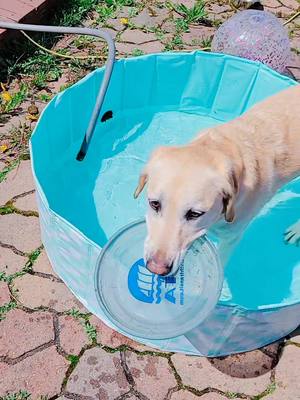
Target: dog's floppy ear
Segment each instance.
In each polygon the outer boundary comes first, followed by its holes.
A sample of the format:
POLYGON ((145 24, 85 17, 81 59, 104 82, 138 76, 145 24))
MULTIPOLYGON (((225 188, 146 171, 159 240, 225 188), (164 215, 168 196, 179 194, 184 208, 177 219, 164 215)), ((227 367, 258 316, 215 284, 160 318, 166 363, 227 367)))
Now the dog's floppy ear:
POLYGON ((146 184, 148 179, 148 175, 146 173, 142 173, 140 176, 139 180, 138 185, 134 193, 134 198, 136 199, 142 191, 144 188, 146 184))
POLYGON ((225 219, 226 222, 230 222, 230 223, 234 221, 235 216, 234 201, 235 203, 234 196, 233 195, 227 192, 223 192, 223 211, 225 219))
POLYGON ((233 222, 235 218, 235 203, 236 197, 239 191, 239 184, 237 174, 232 170, 229 176, 228 180, 230 185, 230 189, 228 190, 224 190, 223 193, 223 211, 225 218, 226 222, 233 222))

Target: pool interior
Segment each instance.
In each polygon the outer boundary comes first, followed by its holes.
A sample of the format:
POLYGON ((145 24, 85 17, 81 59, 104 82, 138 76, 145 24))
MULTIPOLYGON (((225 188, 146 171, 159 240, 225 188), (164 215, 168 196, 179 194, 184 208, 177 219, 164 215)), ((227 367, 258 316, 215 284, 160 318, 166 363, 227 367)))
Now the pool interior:
MULTIPOLYGON (((191 112, 170 111, 160 112, 146 109, 115 116, 107 122, 104 130, 99 126, 96 131, 86 158, 82 163, 75 160, 80 143, 76 142, 70 150, 66 152, 64 157, 55 162, 47 178, 47 185, 42 186, 51 208, 75 226, 85 235, 102 247, 116 231, 125 225, 143 216, 146 208, 144 195, 137 200, 133 200, 133 193, 141 170, 152 150, 162 144, 183 144, 187 142, 203 129, 224 122, 210 116, 191 112)), ((284 244, 283 232, 300 217, 300 178, 283 188, 262 211, 248 228, 225 269, 225 283, 221 303, 231 305, 236 304, 251 309, 289 304, 300 300, 300 248, 284 244)))

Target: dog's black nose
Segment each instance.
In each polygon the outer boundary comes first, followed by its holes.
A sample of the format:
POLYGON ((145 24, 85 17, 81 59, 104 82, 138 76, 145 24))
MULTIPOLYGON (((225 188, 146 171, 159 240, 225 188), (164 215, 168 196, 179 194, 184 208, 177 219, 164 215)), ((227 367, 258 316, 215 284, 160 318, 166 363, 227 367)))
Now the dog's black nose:
POLYGON ((166 267, 165 268, 165 272, 159 274, 157 275, 164 276, 168 275, 171 271, 173 267, 173 262, 172 264, 166 267))
POLYGON ((165 264, 163 264, 159 263, 152 259, 149 259, 146 263, 146 268, 151 272, 158 275, 163 276, 167 275, 171 272, 173 265, 173 263, 169 264, 171 265, 165 264))

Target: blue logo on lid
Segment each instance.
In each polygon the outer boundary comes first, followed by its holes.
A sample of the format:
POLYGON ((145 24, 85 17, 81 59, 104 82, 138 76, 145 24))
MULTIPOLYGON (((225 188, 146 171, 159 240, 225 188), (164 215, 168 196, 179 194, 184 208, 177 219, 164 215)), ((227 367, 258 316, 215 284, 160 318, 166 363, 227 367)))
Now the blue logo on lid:
POLYGON ((179 299, 176 289, 176 277, 174 276, 162 277, 151 273, 145 266, 144 260, 141 258, 132 265, 128 275, 128 287, 131 294, 134 298, 142 302, 160 304, 164 300, 174 304, 179 300, 180 304, 183 305, 183 274, 180 274, 181 279, 180 284, 180 294, 179 299))

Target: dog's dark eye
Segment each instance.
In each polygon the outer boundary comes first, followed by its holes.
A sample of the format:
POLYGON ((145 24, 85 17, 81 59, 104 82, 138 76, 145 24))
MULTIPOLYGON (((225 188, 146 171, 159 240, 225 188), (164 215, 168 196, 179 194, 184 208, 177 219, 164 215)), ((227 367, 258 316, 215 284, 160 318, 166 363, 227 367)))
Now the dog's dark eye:
POLYGON ((192 210, 188 210, 185 216, 186 220, 195 220, 197 219, 205 213, 206 212, 197 212, 192 210))
POLYGON ((149 204, 151 208, 157 212, 159 212, 161 208, 161 205, 159 201, 153 200, 149 200, 149 204))

